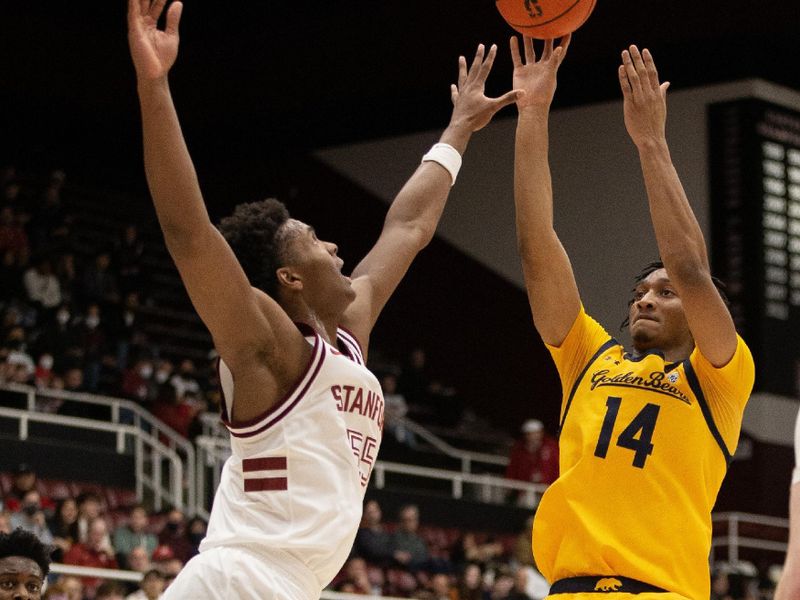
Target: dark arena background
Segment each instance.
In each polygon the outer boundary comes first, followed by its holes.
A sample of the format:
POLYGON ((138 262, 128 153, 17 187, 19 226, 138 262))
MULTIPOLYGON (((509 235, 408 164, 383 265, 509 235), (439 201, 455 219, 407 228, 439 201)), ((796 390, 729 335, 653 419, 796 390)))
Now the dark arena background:
MULTIPOLYGON (((133 65, 128 54, 124 0, 96 2, 5 2, 0 5, 0 226, 18 225, 28 234, 28 258, 9 258, 1 271, 0 496, 12 492, 21 462, 36 474, 43 501, 97 494, 111 528, 126 525, 132 503, 142 501, 159 548, 177 555, 164 524, 207 514, 225 448, 212 412, 218 400, 210 336, 196 317, 163 244, 144 177, 140 122, 133 65), (23 274, 43 258, 72 282, 61 286, 76 331, 99 304, 104 338, 86 332, 63 343, 46 377, 40 363, 42 340, 55 335, 26 295, 23 274), (159 411, 155 375, 162 368, 181 381, 196 383, 183 411, 159 411), (101 255, 108 254, 118 287, 99 299, 85 290, 101 255), (132 279, 119 271, 121 233, 132 224, 139 248, 132 279), (42 226, 37 212, 49 193, 56 197, 59 227, 42 226), (175 440, 158 429, 158 417, 182 434, 175 440)), ((633 237, 653 238, 646 213, 629 213, 625 199, 613 195, 613 180, 632 181, 631 202, 642 208, 641 174, 624 137, 617 69, 621 49, 632 43, 652 49, 662 79, 669 81, 670 138, 695 141, 671 146, 719 273, 734 280, 734 315, 757 360, 758 380, 740 445, 716 505, 713 570, 728 574, 731 598, 767 597, 785 549, 800 345, 800 161, 800 71, 796 64, 800 12, 793 2, 602 2, 575 36, 559 75, 553 124, 556 230, 562 227, 586 304, 615 335, 633 275, 652 258, 654 246, 605 235, 603 217, 586 233, 597 211, 645 225, 633 237), (558 192, 586 176, 588 201, 558 192), (780 274, 771 261, 779 244, 792 268, 780 274), (765 160, 783 161, 783 189, 765 160), (604 239, 611 257, 596 268, 590 256, 605 252, 604 239), (739 194, 747 208, 734 213, 730 198, 739 194), (729 106, 740 107, 734 124, 724 120, 729 106), (767 235, 785 223, 785 239, 767 235), (583 143, 595 131, 596 149, 583 143), (768 134, 758 123, 771 120, 768 134)), ((499 45, 486 94, 499 95, 511 87, 508 39, 513 33, 490 1, 331 2, 186 0, 179 55, 170 75, 172 93, 210 214, 215 223, 238 203, 274 196, 285 202, 293 216, 313 224, 320 238, 337 242, 347 272, 375 242, 390 199, 449 120, 458 55, 471 59, 478 43, 499 45)), ((503 488, 506 459, 524 421, 537 418, 556 437, 561 384, 532 323, 510 226, 497 227, 513 204, 511 183, 515 108, 509 107, 473 137, 440 233, 416 261, 382 315, 371 339, 370 365, 377 373, 394 375, 409 405, 408 439, 386 439, 366 498, 379 501, 388 528, 397 527, 400 507, 417 504, 428 550, 456 583, 470 534, 479 548, 487 589, 521 563, 514 549, 539 492, 503 488), (425 365, 415 370, 410 358, 414 353, 425 365)), ((420 577, 367 563, 374 595, 424 598, 437 569, 420 577)), ((344 570, 330 590, 349 590, 344 570)), ((141 575, 121 574, 132 590, 141 575)), ((69 579, 68 567, 51 578, 69 579)))

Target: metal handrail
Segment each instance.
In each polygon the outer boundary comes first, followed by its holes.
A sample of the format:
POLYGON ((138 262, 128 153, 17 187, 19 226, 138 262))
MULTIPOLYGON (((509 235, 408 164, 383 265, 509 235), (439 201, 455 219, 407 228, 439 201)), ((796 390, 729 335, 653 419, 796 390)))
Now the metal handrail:
POLYGON ((47 388, 40 388, 7 382, 0 385, 0 390, 15 392, 25 396, 28 411, 32 413, 50 414, 39 410, 36 401, 37 397, 55 398, 75 402, 105 406, 111 408, 111 423, 125 425, 120 421, 124 409, 133 415, 133 426, 147 434, 152 432, 167 439, 167 445, 172 451, 180 450, 185 457, 186 466, 185 471, 189 478, 185 487, 186 502, 180 505, 182 509, 188 509, 193 514, 198 512, 198 505, 193 478, 195 473, 196 452, 192 443, 141 406, 130 400, 112 397, 47 388))
POLYGON ((19 420, 18 436, 20 440, 27 440, 29 436, 29 423, 34 422, 55 424, 68 427, 116 433, 116 453, 123 454, 126 448, 126 436, 130 436, 134 441, 134 453, 137 500, 142 501, 144 484, 149 484, 154 494, 155 509, 160 511, 163 497, 167 496, 173 505, 185 509, 183 490, 183 462, 177 452, 161 443, 156 437, 131 425, 117 424, 76 417, 34 412, 0 407, 0 417, 19 420), (161 462, 165 458, 172 466, 171 488, 165 495, 161 482, 161 462), (144 449, 145 445, 152 450, 153 476, 148 478, 144 472, 144 449))
MULTIPOLYGON (((490 464, 505 466, 510 462, 508 457, 493 454, 463 450, 454 447, 423 426, 407 418, 402 418, 397 420, 419 437, 423 439, 446 456, 457 459, 461 461, 461 472, 466 473, 471 473, 473 464, 478 463, 490 464)), ((204 435, 221 437, 227 439, 227 431, 216 413, 209 412, 200 415, 204 435)))
POLYGON ((728 560, 735 563, 739 561, 739 548, 747 548, 780 552, 786 553, 788 547, 788 543, 749 537, 739 536, 739 524, 744 523, 781 528, 789 530, 789 519, 742 512, 723 512, 712 514, 712 523, 728 522, 728 530, 726 534, 718 536, 712 538, 712 554, 718 548, 728 548, 728 560))

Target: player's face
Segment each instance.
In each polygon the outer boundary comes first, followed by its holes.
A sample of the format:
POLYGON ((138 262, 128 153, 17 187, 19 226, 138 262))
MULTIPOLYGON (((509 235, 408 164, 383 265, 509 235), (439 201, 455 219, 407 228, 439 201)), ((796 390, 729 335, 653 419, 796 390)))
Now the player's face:
POLYGON ((342 274, 343 260, 338 257, 338 248, 336 244, 318 239, 315 231, 311 226, 292 219, 284 226, 291 228, 287 244, 288 263, 296 269, 303 280, 303 294, 312 306, 335 311, 343 310, 356 298, 350 278, 342 274))
POLYGON ((639 351, 654 349, 665 352, 686 346, 693 346, 692 338, 680 298, 675 287, 668 278, 666 270, 662 268, 653 272, 637 285, 634 291, 634 298, 629 310, 630 331, 634 346, 639 351))
POLYGON ((15 556, 0 558, 0 600, 40 600, 44 576, 41 569, 37 563, 30 558, 15 556))

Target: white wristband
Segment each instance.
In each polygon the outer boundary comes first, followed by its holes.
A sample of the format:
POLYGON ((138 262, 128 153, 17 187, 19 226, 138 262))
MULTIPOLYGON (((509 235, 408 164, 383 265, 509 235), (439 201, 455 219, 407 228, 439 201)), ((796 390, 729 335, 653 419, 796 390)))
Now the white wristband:
POLYGON ((449 172, 451 176, 451 188, 455 182, 462 163, 462 158, 458 151, 449 144, 440 142, 433 145, 429 152, 422 157, 422 162, 431 161, 437 162, 449 172))

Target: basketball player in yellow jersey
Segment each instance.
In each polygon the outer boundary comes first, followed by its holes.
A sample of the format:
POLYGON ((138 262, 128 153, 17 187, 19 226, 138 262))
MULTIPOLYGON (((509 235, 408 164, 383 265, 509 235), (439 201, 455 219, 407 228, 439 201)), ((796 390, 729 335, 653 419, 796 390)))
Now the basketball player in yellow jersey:
POLYGON ((516 137, 515 188, 518 240, 534 323, 552 355, 562 382, 560 477, 544 494, 534 521, 533 542, 537 566, 551 583, 550 596, 556 600, 609 597, 617 599, 698 600, 709 598, 710 513, 738 439, 743 411, 754 381, 754 367, 750 351, 737 334, 727 307, 711 276, 704 239, 672 163, 665 136, 667 82, 661 85, 651 54, 632 46, 623 52, 618 75, 624 98, 624 122, 640 157, 657 244, 663 261, 647 268, 637 280, 627 315, 634 348, 628 353, 584 311, 568 257, 553 228, 552 192, 548 158, 548 116, 556 85, 556 74, 571 41, 565 37, 557 47, 549 40, 537 60, 532 41, 525 37, 523 57, 516 38, 512 39, 515 89, 525 90, 518 100, 519 117, 516 137))

